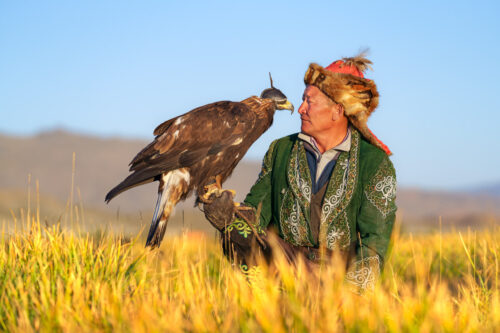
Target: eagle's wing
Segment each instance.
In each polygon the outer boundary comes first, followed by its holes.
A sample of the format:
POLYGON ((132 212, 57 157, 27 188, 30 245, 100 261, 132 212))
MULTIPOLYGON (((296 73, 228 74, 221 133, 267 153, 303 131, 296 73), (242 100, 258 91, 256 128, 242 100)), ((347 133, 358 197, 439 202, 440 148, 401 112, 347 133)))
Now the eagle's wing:
POLYGON ((154 132, 156 136, 155 140, 140 152, 130 163, 130 171, 137 171, 150 168, 160 168, 165 171, 193 165, 207 155, 216 154, 236 142, 255 125, 256 117, 254 113, 250 111, 246 105, 236 102, 223 101, 199 107, 181 116, 168 120, 157 127, 154 132))
POLYGON ((240 143, 243 139, 244 135, 252 129, 256 122, 256 115, 244 103, 221 101, 197 108, 185 114, 162 123, 153 131, 157 138, 134 157, 130 164, 130 171, 134 171, 125 180, 109 192, 106 198, 106 202, 126 189, 155 180, 158 175, 165 172, 183 167, 189 167, 200 161, 208 155, 214 155, 228 147, 240 143))

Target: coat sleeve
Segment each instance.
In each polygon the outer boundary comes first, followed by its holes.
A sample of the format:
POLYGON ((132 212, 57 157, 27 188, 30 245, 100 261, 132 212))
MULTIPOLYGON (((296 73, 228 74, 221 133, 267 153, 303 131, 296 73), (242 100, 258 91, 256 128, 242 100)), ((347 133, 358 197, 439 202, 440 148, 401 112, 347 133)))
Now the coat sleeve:
POLYGON ((358 293, 373 289, 376 282, 383 268, 395 218, 395 213, 397 209, 395 202, 396 196, 396 177, 394 167, 389 159, 386 155, 373 175, 364 186, 362 196, 360 209, 357 219, 357 239, 356 254, 352 260, 348 264, 346 275, 346 282, 358 293))
POLYGON ((274 161, 274 151, 276 146, 277 140, 274 140, 271 144, 263 160, 261 171, 255 184, 254 184, 244 200, 244 204, 253 207, 257 210, 260 209, 260 214, 258 224, 263 229, 267 228, 271 220, 272 216, 271 196, 272 194, 272 172, 274 161))

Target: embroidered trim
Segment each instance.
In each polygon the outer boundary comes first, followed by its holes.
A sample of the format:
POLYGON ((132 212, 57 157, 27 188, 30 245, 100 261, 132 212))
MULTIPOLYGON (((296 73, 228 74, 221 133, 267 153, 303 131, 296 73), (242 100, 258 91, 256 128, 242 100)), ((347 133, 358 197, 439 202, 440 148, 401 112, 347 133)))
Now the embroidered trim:
POLYGON ((300 238, 299 230, 299 216, 298 214, 299 206, 297 201, 296 200, 292 206, 292 210, 290 214, 289 213, 289 218, 285 220, 285 223, 289 225, 291 233, 294 239, 297 240, 300 238))
POLYGON ((307 230, 305 224, 305 219, 301 211, 300 205, 297 199, 293 197, 292 192, 288 190, 283 197, 282 204, 280 211, 280 223, 284 236, 284 240, 294 245, 299 245, 303 246, 308 245, 312 245, 307 237, 307 230))
POLYGON ((249 234, 253 233, 251 229, 248 225, 244 220, 237 218, 232 223, 227 226, 226 231, 230 232, 234 229, 236 229, 240 235, 241 235, 245 238, 247 238, 249 234))
POLYGON ((360 291, 370 290, 374 289, 376 280, 380 274, 380 264, 379 255, 368 257, 361 260, 357 261, 352 264, 352 269, 349 269, 346 275, 346 281, 351 284, 360 289, 360 291))
POLYGON ((382 194, 383 199, 385 199, 385 204, 386 208, 388 205, 388 201, 392 200, 396 195, 396 180, 391 176, 387 176, 381 181, 376 184, 375 189, 376 191, 380 191, 382 194))
POLYGON ((292 148, 287 173, 289 188, 283 196, 280 212, 280 223, 284 238, 288 242, 295 245, 306 246, 313 246, 308 236, 308 223, 310 211, 310 205, 312 184, 309 171, 305 150, 301 141, 297 140, 292 148))
POLYGON ((342 248, 349 245, 351 237, 348 220, 344 210, 349 204, 352 198, 357 183, 358 173, 358 162, 360 142, 360 133, 356 130, 352 130, 351 135, 351 150, 348 152, 342 152, 339 157, 336 166, 335 166, 326 191, 322 211, 319 239, 321 243, 326 244, 329 249, 329 244, 332 246, 339 246, 342 248), (345 230, 347 228, 347 232, 342 235, 336 234, 341 237, 333 243, 331 235, 329 243, 327 239, 330 232, 336 233, 333 229, 340 231, 345 230), (344 211, 344 215, 340 214, 344 211))
POLYGON ((350 228, 348 218, 345 210, 339 217, 339 222, 330 225, 330 229, 326 237, 326 247, 332 250, 337 249, 343 249, 349 246, 350 242, 350 228))
POLYGON ((340 203, 344 195, 347 184, 348 167, 348 163, 347 158, 346 160, 340 161, 339 164, 343 171, 342 181, 339 187, 335 191, 332 195, 328 196, 323 205, 322 212, 322 219, 326 220, 328 217, 340 203))
POLYGON ((305 201, 304 206, 308 206, 310 202, 311 198, 311 193, 312 183, 306 157, 305 150, 301 141, 297 141, 292 149, 291 156, 289 171, 288 173, 291 185, 296 191, 297 196, 303 201, 305 201))
POLYGON ((380 165, 379 169, 366 188, 364 192, 368 200, 374 205, 384 218, 390 213, 396 210, 397 208, 395 204, 396 192, 396 181, 394 168, 388 159, 385 159, 380 165))
POLYGON ((276 144, 278 140, 276 140, 271 143, 267 152, 263 160, 260 173, 259 174, 256 183, 257 183, 263 179, 261 178, 263 178, 269 174, 272 169, 272 158, 274 149, 276 144))

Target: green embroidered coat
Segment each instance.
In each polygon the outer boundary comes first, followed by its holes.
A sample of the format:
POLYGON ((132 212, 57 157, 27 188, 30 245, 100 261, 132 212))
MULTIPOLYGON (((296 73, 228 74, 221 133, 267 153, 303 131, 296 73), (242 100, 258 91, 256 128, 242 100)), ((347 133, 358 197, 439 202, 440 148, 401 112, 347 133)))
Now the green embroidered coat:
MULTIPOLYGON (((348 264, 346 281, 363 290, 371 289, 383 266, 395 217, 396 176, 392 163, 384 152, 364 140, 358 131, 352 128, 351 150, 340 154, 329 181, 322 205, 319 239, 320 246, 325 246, 330 249, 348 252, 354 250, 354 255, 348 264)), ((311 179, 304 147, 302 141, 295 134, 277 140, 272 143, 264 158, 262 170, 257 181, 244 201, 248 205, 255 207, 261 206, 260 224, 258 229, 264 230, 273 225, 279 230, 279 236, 289 243, 298 246, 314 246, 309 226, 311 191, 311 179)))

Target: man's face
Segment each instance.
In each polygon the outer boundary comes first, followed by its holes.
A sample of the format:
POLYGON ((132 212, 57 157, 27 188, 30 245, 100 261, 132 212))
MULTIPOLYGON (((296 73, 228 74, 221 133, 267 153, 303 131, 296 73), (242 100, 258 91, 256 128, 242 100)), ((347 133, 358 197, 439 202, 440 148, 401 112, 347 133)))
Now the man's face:
POLYGON ((303 101, 298 111, 301 116, 301 131, 306 134, 315 137, 323 133, 330 131, 334 126, 338 117, 338 110, 339 106, 332 101, 315 86, 310 85, 304 90, 303 101))

